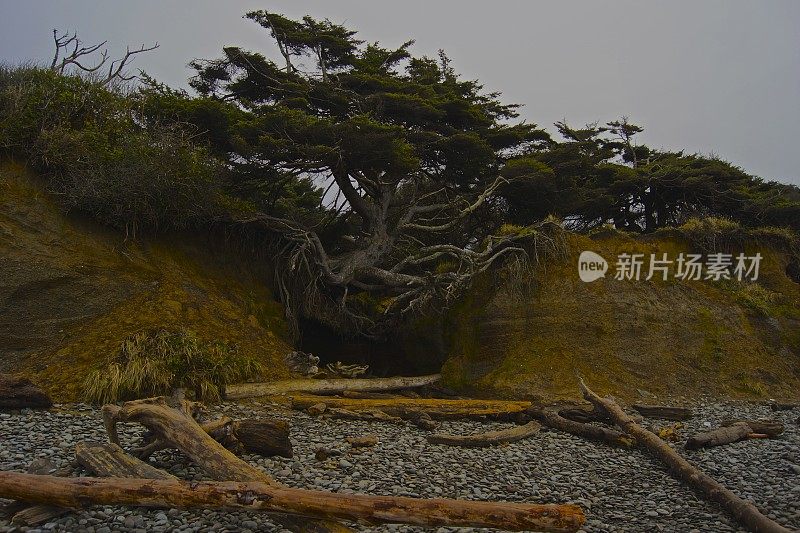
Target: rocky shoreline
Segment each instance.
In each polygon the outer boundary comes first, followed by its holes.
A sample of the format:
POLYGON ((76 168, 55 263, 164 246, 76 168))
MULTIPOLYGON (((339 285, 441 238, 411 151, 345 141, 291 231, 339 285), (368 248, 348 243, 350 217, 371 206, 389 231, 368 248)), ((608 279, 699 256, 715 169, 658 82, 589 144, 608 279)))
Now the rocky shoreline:
MULTIPOLYGON (((731 518, 671 477, 663 467, 638 450, 618 449, 545 428, 529 439, 490 449, 469 449, 429 444, 425 432, 409 424, 402 425, 321 419, 267 404, 224 404, 211 410, 237 418, 267 415, 290 420, 294 458, 243 456, 287 485, 341 492, 550 503, 576 503, 586 509, 585 532, 626 531, 724 532, 741 531, 731 518), (375 447, 351 450, 345 438, 373 434, 380 440, 375 447), (343 450, 343 455, 319 462, 314 455, 319 446, 343 450)), ((706 450, 681 451, 687 458, 741 496, 753 501, 766 515, 792 530, 800 527, 800 426, 796 423, 800 409, 774 412, 762 404, 736 402, 706 402, 695 406, 696 416, 685 422, 676 446, 681 447, 690 434, 713 427, 726 418, 774 418, 784 423, 787 431, 777 439, 749 440, 706 450)), ((70 463, 76 442, 106 440, 98 409, 84 404, 64 404, 47 411, 0 412, 0 470, 24 471, 36 458, 49 458, 57 467, 70 463)), ((0 532, 24 531, 109 532, 194 531, 283 531, 263 514, 101 507, 64 516, 37 528, 18 528, 0 516, 0 532)), ((208 479, 180 453, 165 451, 153 455, 153 464, 189 481, 208 479)), ((508 423, 444 421, 439 429, 451 433, 468 433, 508 427, 508 423)), ((427 531, 422 528, 401 525, 357 526, 362 531, 427 531)), ((123 446, 137 442, 142 428, 127 424, 121 436, 123 446)), ((665 421, 647 420, 653 428, 670 424, 665 421)), ((467 531, 471 529, 441 528, 437 531, 467 531)))

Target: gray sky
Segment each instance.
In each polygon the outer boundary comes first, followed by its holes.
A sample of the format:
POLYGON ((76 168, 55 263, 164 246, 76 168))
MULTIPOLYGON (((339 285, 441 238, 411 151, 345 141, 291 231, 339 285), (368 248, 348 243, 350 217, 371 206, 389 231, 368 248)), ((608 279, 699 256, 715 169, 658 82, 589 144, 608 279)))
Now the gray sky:
POLYGON ((409 38, 416 38, 415 53, 434 56, 443 47, 464 77, 480 79, 488 89, 503 91, 504 101, 524 104, 521 116, 552 131, 552 122, 563 119, 574 125, 611 120, 625 114, 646 129, 640 140, 654 147, 716 154, 763 178, 800 184, 800 3, 796 0, 670 0, 517 1, 409 0, 398 2, 355 0, 271 1, 267 2, 191 0, 85 1, 0 0, 0 61, 47 60, 52 56, 51 29, 74 29, 87 44, 108 39, 112 53, 130 46, 159 41, 161 48, 137 59, 133 65, 172 85, 185 85, 189 59, 217 57, 223 45, 238 45, 274 56, 276 52, 266 31, 241 16, 250 9, 270 9, 296 18, 306 14, 343 23, 359 31, 360 38, 395 47, 409 38))

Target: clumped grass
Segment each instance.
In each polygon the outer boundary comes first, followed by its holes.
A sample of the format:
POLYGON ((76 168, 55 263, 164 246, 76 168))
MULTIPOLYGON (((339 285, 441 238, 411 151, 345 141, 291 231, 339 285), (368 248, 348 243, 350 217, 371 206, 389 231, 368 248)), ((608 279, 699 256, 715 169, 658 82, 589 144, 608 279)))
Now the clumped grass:
MULTIPOLYGON (((716 217, 692 218, 676 229, 679 234, 686 238, 695 246, 705 252, 727 251, 733 249, 742 249, 745 244, 752 243, 768 245, 796 257, 800 257, 800 235, 795 231, 789 228, 771 227, 763 227, 751 228, 743 226, 737 222, 726 218, 716 217)), ((665 229, 661 232, 676 231, 665 229)))
POLYGON ((124 340, 117 354, 96 367, 87 377, 84 387, 84 395, 87 401, 94 403, 112 403, 118 401, 167 394, 176 388, 184 388, 194 392, 195 399, 210 402, 219 402, 228 383, 244 380, 259 374, 263 369, 258 361, 240 354, 236 347, 222 342, 204 342, 191 332, 158 330, 139 332, 124 340))

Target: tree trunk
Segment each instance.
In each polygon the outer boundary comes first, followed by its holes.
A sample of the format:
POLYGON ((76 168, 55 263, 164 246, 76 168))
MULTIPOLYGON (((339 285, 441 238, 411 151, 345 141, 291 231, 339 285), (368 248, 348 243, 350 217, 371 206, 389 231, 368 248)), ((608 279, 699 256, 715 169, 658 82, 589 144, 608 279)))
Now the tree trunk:
MULTIPOLYGON (((11 522, 15 524, 27 526, 34 526, 46 523, 61 516, 70 510, 48 504, 40 504, 31 506, 23 502, 12 502, 6 509, 7 514, 11 517, 11 522)), ((36 459, 27 470, 28 474, 51 475, 62 477, 66 477, 71 475, 76 465, 68 465, 60 468, 56 468, 50 459, 36 459)))
POLYGON ((614 446, 627 447, 631 447, 635 444, 635 440, 625 434, 613 429, 596 426, 586 423, 578 422, 565 418, 555 411, 535 408, 531 408, 526 411, 527 414, 541 423, 546 426, 592 440, 600 441, 614 446))
POLYGON ((518 441, 529 437, 539 432, 541 425, 537 422, 531 421, 524 425, 518 426, 509 429, 466 435, 434 434, 427 437, 428 442, 435 444, 466 447, 487 447, 495 445, 518 441))
POLYGON ((226 386, 225 397, 229 399, 238 399, 281 394, 292 392, 303 392, 319 394, 328 394, 341 393, 345 391, 373 392, 395 390, 420 387, 432 384, 442 379, 440 374, 422 376, 381 378, 346 378, 324 379, 302 379, 286 380, 264 383, 245 383, 226 386))
POLYGON ((352 411, 379 410, 389 415, 406 419, 418 418, 422 412, 435 419, 482 418, 511 419, 532 406, 531 402, 523 401, 488 400, 457 400, 424 398, 418 399, 403 398, 389 399, 359 399, 296 395, 291 397, 293 409, 303 410, 313 405, 323 404, 330 408, 340 408, 352 411))
POLYGON ((685 449, 697 449, 705 447, 712 447, 731 443, 746 439, 751 434, 755 432, 747 423, 739 422, 729 426, 725 426, 689 437, 685 445, 685 449))
POLYGON ((325 519, 338 519, 379 523, 406 523, 422 526, 485 527, 516 531, 529 530, 559 532, 576 532, 584 522, 583 512, 578 506, 570 505, 489 502, 443 499, 420 499, 401 497, 340 494, 283 487, 263 482, 187 482, 175 480, 64 478, 0 471, 0 497, 52 504, 64 507, 78 508, 87 505, 130 505, 166 508, 190 508, 261 511, 310 515, 325 519))
POLYGON ((743 525, 755 533, 790 533, 789 530, 765 516, 752 504, 744 500, 687 461, 655 434, 640 426, 610 398, 602 398, 588 388, 581 378, 580 385, 584 398, 598 407, 606 410, 618 426, 631 436, 653 456, 668 466, 673 475, 683 480, 693 488, 703 494, 706 498, 719 504, 743 525))
POLYGON ((676 421, 681 421, 689 419, 693 417, 693 412, 687 408, 667 406, 649 405, 635 404, 631 407, 643 416, 649 418, 655 418, 676 421))

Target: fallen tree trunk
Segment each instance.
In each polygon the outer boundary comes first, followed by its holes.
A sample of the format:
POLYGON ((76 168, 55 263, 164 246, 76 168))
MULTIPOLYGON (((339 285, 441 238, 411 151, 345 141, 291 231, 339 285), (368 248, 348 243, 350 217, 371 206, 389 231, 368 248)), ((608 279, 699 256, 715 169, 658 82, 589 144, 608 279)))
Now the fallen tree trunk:
POLYGON ((576 532, 584 522, 583 511, 576 505, 505 503, 442 499, 419 499, 402 497, 355 495, 296 489, 263 482, 186 482, 175 480, 65 478, 0 471, 0 497, 78 508, 87 505, 130 505, 165 508, 192 508, 232 510, 265 511, 315 516, 326 519, 339 519, 377 523, 405 523, 423 526, 487 527, 516 531, 529 530, 559 532, 576 532))
POLYGON ((762 533, 790 533, 789 530, 762 514, 754 505, 744 500, 690 463, 652 432, 640 426, 610 398, 602 398, 592 391, 581 379, 580 386, 584 398, 596 406, 605 409, 617 425, 627 433, 635 438, 637 442, 653 456, 668 466, 673 475, 683 480, 693 488, 703 494, 706 498, 719 504, 743 525, 752 531, 762 533))
POLYGON ((326 409, 322 414, 322 417, 327 418, 381 422, 396 423, 403 423, 403 419, 398 417, 391 416, 379 410, 359 411, 353 411, 337 408, 326 409))
POLYGON ((579 436, 590 440, 594 440, 615 446, 626 447, 631 447, 635 444, 635 440, 627 435, 611 428, 607 428, 579 422, 565 418, 555 411, 537 408, 530 408, 525 412, 530 416, 546 426, 579 436))
POLYGON ((771 438, 777 437, 783 433, 785 429, 783 423, 773 420, 759 419, 761 420, 724 420, 721 425, 724 426, 731 426, 739 423, 743 423, 750 427, 753 433, 766 435, 771 438))
POLYGON ((690 450, 727 444, 746 439, 754 431, 746 423, 740 422, 732 425, 722 427, 695 435, 688 438, 686 443, 685 448, 690 450))
POLYGON ((434 434, 427 437, 428 442, 435 444, 466 447, 485 447, 518 441, 529 437, 537 433, 541 429, 541 425, 537 422, 531 421, 526 424, 503 430, 486 432, 476 434, 466 435, 434 434))
POLYGON ((631 407, 643 416, 649 418, 653 418, 677 421, 683 421, 693 417, 693 413, 690 409, 681 407, 651 405, 635 404, 631 406, 631 407))
POLYGON ((305 392, 319 394, 328 394, 341 393, 345 391, 376 392, 414 388, 432 384, 442 379, 440 374, 422 376, 379 378, 345 378, 323 379, 306 379, 284 380, 265 383, 245 383, 226 386, 225 397, 229 399, 238 399, 272 395, 278 395, 293 392, 305 392))
POLYGON ((359 399, 316 396, 296 395, 291 397, 293 409, 304 410, 313 405, 323 404, 328 408, 339 408, 351 411, 364 411, 379 410, 389 415, 406 419, 418 418, 422 412, 435 419, 484 418, 511 419, 532 406, 531 402, 523 401, 488 400, 478 400, 422 399, 401 398, 391 399, 359 399))
MULTIPOLYGON (((112 443, 119 444, 116 428, 118 422, 138 422, 153 432, 156 438, 149 446, 161 449, 167 447, 178 449, 188 456, 209 475, 215 480, 252 481, 275 485, 275 481, 263 471, 239 458, 209 435, 197 422, 193 416, 197 405, 181 399, 167 399, 163 397, 125 402, 121 407, 114 405, 105 405, 102 409, 105 427, 112 443)), ((295 531, 312 532, 351 532, 350 528, 334 522, 307 519, 303 517, 280 515, 275 518, 286 527, 295 531)))

